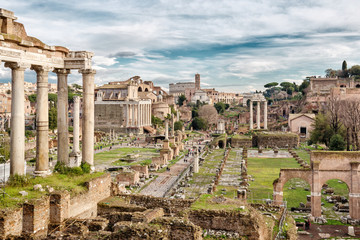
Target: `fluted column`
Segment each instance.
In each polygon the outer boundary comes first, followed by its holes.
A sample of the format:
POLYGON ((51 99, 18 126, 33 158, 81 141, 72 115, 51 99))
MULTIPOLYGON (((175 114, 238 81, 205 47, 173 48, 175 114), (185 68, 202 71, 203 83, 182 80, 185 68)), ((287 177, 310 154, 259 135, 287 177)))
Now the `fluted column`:
POLYGON ((73 117, 73 152, 76 153, 80 153, 79 140, 79 133, 80 127, 79 129, 80 121, 80 116, 79 118, 80 110, 80 98, 79 96, 75 96, 74 98, 73 117))
POLYGON ((49 127, 48 118, 48 73, 54 69, 50 67, 38 66, 33 66, 32 69, 36 71, 37 75, 37 98, 36 121, 36 132, 37 136, 36 141, 36 165, 35 169, 34 174, 42 176, 47 175, 50 173, 48 164, 49 160, 48 153, 49 153, 48 144, 48 131, 49 127))
POLYGON ((58 80, 57 83, 58 92, 57 105, 57 127, 58 141, 57 154, 58 158, 57 161, 65 164, 69 163, 68 159, 69 155, 69 145, 68 122, 68 86, 67 82, 68 74, 70 74, 70 69, 55 69, 54 71, 57 75, 58 80))
POLYGON ((171 119, 171 136, 174 137, 174 114, 172 114, 171 119))
POLYGON ((129 127, 129 120, 130 116, 129 109, 129 104, 126 104, 126 128, 129 127))
POLYGON ((260 129, 260 103, 262 102, 258 101, 257 104, 257 116, 256 114, 257 120, 257 129, 260 129))
POLYGON ((254 129, 253 128, 253 102, 254 101, 250 100, 250 130, 254 129))
POLYGON ((265 101, 264 104, 264 129, 267 129, 267 101, 265 101))
POLYGON ((11 109, 11 124, 10 147, 10 175, 24 175, 25 173, 25 133, 25 119, 24 104, 25 100, 24 91, 24 72, 26 68, 31 66, 19 63, 14 63, 6 62, 4 65, 12 70, 12 86, 11 94, 12 98, 11 109))
POLYGON ((83 113, 82 122, 83 120, 82 129, 82 161, 88 163, 94 171, 94 76, 96 71, 92 69, 82 69, 78 72, 82 74, 83 80, 83 113))

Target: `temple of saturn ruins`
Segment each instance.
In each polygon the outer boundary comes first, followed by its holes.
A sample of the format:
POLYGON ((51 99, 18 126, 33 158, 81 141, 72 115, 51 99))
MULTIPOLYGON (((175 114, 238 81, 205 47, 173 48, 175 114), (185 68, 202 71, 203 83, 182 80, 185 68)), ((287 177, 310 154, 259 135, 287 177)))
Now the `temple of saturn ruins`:
MULTIPOLYGON (((0 61, 4 63, 5 67, 11 69, 12 87, 11 92, 12 96, 11 115, 10 158, 10 175, 18 174, 21 175, 25 174, 25 156, 24 152, 25 148, 24 90, 24 73, 27 68, 35 71, 37 75, 36 146, 36 165, 34 175, 45 175, 49 174, 48 155, 48 75, 51 70, 57 74, 58 94, 57 114, 58 136, 58 161, 69 165, 68 107, 68 88, 67 79, 72 70, 78 70, 82 75, 83 86, 82 133, 82 161, 87 163, 93 166, 94 148, 94 80, 95 70, 92 69, 91 61, 93 53, 84 51, 71 51, 65 47, 57 46, 48 46, 36 38, 27 35, 23 24, 17 22, 13 12, 4 9, 0 9, 0 22, 1 26, 0 45, 0 61)), ((74 150, 72 155, 78 155, 79 149, 79 135, 74 136, 74 150)), ((73 128, 78 131, 78 125, 73 128)))
POLYGON ((267 129, 267 102, 264 96, 260 93, 256 94, 254 94, 250 100, 250 130, 254 128, 253 125, 253 102, 257 102, 256 122, 257 128, 258 129, 260 129, 260 114, 261 116, 260 109, 260 105, 262 101, 264 104, 264 129, 267 129))

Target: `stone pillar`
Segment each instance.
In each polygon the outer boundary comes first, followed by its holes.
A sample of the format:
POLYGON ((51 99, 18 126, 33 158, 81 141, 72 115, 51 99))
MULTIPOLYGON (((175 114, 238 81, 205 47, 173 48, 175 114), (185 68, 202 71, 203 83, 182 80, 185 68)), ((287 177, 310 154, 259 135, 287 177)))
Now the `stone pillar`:
POLYGON ((179 110, 177 112, 177 121, 180 121, 180 117, 179 110))
POLYGON ((137 106, 137 125, 140 129, 141 125, 141 123, 140 118, 141 120, 141 116, 140 112, 141 114, 140 109, 140 102, 137 106))
POLYGON ((166 118, 165 123, 165 140, 166 140, 170 139, 168 137, 168 121, 166 118))
POLYGON ((257 104, 257 113, 256 117, 257 117, 256 121, 257 123, 257 129, 260 129, 260 103, 262 102, 258 101, 257 104))
POLYGON ((135 126, 135 111, 134 104, 131 105, 132 111, 132 126, 135 126))
POLYGON ((264 129, 267 129, 267 101, 265 101, 264 104, 264 129))
POLYGON ((37 66, 33 66, 32 69, 36 71, 37 75, 37 98, 36 121, 36 165, 34 175, 44 176, 50 173, 48 164, 49 160, 48 153, 49 153, 48 144, 48 91, 48 73, 53 69, 49 67, 37 66))
POLYGON ((25 65, 20 63, 14 63, 6 62, 5 67, 11 68, 12 72, 12 87, 11 94, 12 98, 11 109, 11 119, 10 154, 10 175, 24 175, 25 173, 25 121, 24 102, 25 98, 24 93, 24 72, 26 68, 30 67, 29 65, 25 65))
POLYGON ((253 128, 253 102, 254 101, 250 100, 250 130, 254 129, 253 128))
POLYGON ((126 127, 129 127, 129 116, 130 118, 129 110, 129 106, 130 105, 126 104, 126 127))
POLYGON ((79 143, 80 127, 79 129, 80 123, 80 116, 79 118, 80 112, 80 98, 79 96, 75 96, 74 99, 73 119, 73 152, 76 153, 80 153, 79 143))
POLYGON ((68 164, 69 149, 68 126, 68 89, 67 78, 69 73, 70 75, 70 70, 66 69, 55 69, 54 71, 57 75, 58 80, 57 85, 58 90, 57 109, 57 127, 58 143, 57 152, 58 150, 57 157, 58 155, 57 161, 62 162, 60 163, 68 164))
POLYGON ((360 220, 360 185, 358 184, 360 181, 360 176, 358 173, 360 162, 351 162, 351 181, 352 185, 349 190, 349 213, 351 218, 354 219, 360 220))
POLYGON ((174 137, 174 114, 172 114, 171 119, 171 136, 174 137))
POLYGON ((83 79, 83 109, 82 114, 83 112, 82 122, 83 120, 82 129, 82 161, 88 163, 94 171, 94 76, 96 71, 92 69, 81 69, 78 73, 82 73, 83 79))
POLYGON ((199 171, 199 158, 198 153, 196 153, 194 159, 194 173, 198 173, 199 171))
POLYGON ((319 168, 320 162, 318 161, 313 161, 313 166, 312 183, 313 183, 311 187, 311 212, 312 216, 317 217, 321 217, 321 189, 322 187, 320 183, 319 168))

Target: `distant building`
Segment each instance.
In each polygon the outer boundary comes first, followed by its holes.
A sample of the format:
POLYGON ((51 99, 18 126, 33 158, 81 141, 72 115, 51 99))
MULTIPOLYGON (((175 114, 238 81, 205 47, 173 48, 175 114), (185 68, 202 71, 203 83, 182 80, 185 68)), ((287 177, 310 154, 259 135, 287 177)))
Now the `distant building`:
POLYGON ((313 124, 315 121, 315 114, 289 114, 288 124, 290 132, 296 133, 301 137, 299 138, 303 138, 307 139, 310 138, 310 134, 313 129, 313 124))

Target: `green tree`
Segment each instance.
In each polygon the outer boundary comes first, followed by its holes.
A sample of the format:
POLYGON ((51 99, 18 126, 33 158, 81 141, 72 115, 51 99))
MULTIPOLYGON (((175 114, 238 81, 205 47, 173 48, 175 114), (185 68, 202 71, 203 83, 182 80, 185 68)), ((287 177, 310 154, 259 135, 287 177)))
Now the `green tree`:
POLYGON ((57 94, 49 93, 48 96, 48 101, 51 101, 55 103, 57 102, 57 94))
POLYGON ((203 119, 198 117, 195 117, 192 122, 192 124, 191 124, 194 130, 207 130, 208 126, 207 121, 203 119))
POLYGON ((215 103, 214 106, 216 109, 218 113, 219 114, 223 113, 225 111, 226 107, 226 105, 222 102, 217 102, 219 103, 215 103))
POLYGON ((316 117, 313 131, 311 132, 310 141, 310 142, 315 143, 323 143, 327 146, 329 146, 330 138, 334 135, 334 131, 333 130, 330 126, 330 123, 326 116, 320 113, 316 117))
POLYGON ((299 87, 299 92, 302 92, 303 95, 307 94, 305 93, 305 89, 308 88, 309 84, 310 86, 310 79, 307 78, 306 80, 305 78, 299 87))
POLYGON ((346 71, 347 69, 347 62, 344 60, 342 64, 342 71, 346 71))
POLYGON ((32 94, 28 96, 28 98, 31 103, 35 103, 37 98, 37 94, 32 94))
POLYGON ((326 76, 327 77, 332 77, 332 78, 337 76, 337 71, 333 69, 330 68, 325 70, 326 76))
POLYGON ((271 88, 276 86, 279 84, 276 82, 270 82, 272 83, 268 83, 263 86, 266 88, 271 88))
POLYGON ((182 128, 184 124, 182 121, 176 121, 174 124, 174 129, 175 131, 180 130, 182 130, 182 128))
POLYGON ((57 128, 57 108, 55 107, 51 107, 49 110, 49 129, 53 130, 57 128))
POLYGON ((345 149, 346 145, 346 143, 343 138, 340 134, 334 134, 330 139, 329 149, 331 150, 338 151, 343 151, 345 149))
POLYGON ((185 94, 184 96, 183 94, 179 96, 178 99, 178 105, 181 106, 183 105, 184 101, 186 101, 187 100, 185 96, 185 94))
POLYGON ((354 65, 350 68, 349 72, 351 76, 360 76, 360 65, 354 65))
POLYGON ((159 118, 153 115, 151 117, 151 121, 153 126, 161 126, 163 125, 163 121, 159 118))

